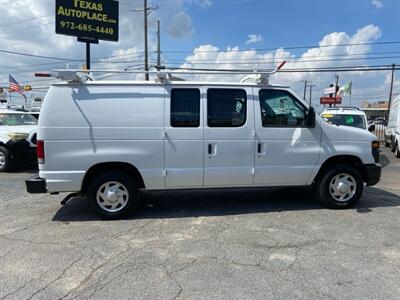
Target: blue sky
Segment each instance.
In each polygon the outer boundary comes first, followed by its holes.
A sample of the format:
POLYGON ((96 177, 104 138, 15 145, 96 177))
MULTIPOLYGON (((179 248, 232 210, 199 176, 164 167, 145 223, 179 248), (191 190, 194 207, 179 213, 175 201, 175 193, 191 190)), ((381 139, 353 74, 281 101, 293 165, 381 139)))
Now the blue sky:
MULTIPOLYGON (((168 66, 182 67, 237 68, 270 67, 290 58, 286 68, 297 67, 317 67, 359 65, 370 65, 400 63, 400 58, 368 59, 379 56, 400 56, 400 44, 366 46, 319 48, 293 50, 285 48, 291 46, 332 45, 344 43, 361 43, 391 41, 400 41, 399 24, 400 0, 219 0, 148 0, 150 5, 159 7, 149 15, 149 44, 152 53, 156 47, 155 30, 156 20, 161 19, 163 63, 168 66), (281 48, 268 51, 251 51, 260 48, 281 48), (341 61, 323 61, 338 57, 345 59, 341 61), (170 50, 187 51, 183 53, 169 53, 170 50), (374 55, 383 52, 396 52, 391 54, 374 55)), ((76 42, 76 38, 54 34, 54 10, 55 0, 0 0, 3 9, 0 12, 0 49, 17 52, 84 60, 84 45, 76 42)), ((143 0, 120 0, 120 39, 118 43, 102 42, 92 47, 92 56, 97 62, 92 66, 97 69, 112 68, 143 68, 143 13, 134 11, 143 7, 143 0)), ((0 83, 6 84, 9 72, 22 83, 31 83, 35 71, 48 71, 54 68, 80 68, 84 61, 68 62, 24 57, 2 53, 0 57, 0 83)), ((340 73, 340 84, 353 80, 353 101, 366 100, 375 101, 388 99, 390 72, 370 73, 360 72, 356 73, 340 73)), ((333 82, 335 74, 303 73, 299 74, 278 74, 272 78, 272 82, 292 86, 299 94, 303 93, 303 80, 310 80, 314 83, 313 103, 317 104, 324 88, 333 82)), ((400 93, 400 80, 395 81, 395 93, 400 93)), ((45 87, 49 82, 44 80, 33 85, 45 87)), ((155 53, 150 54, 150 64, 155 64, 155 53)), ((222 79, 209 76, 197 79, 216 80, 222 79)), ((228 81, 238 78, 223 78, 228 81)), ((37 95, 45 91, 36 90, 37 95)))
POLYGON ((164 40, 166 49, 175 49, 177 45, 189 51, 200 44, 212 44, 224 48, 235 45, 245 47, 248 34, 253 33, 261 34, 265 40, 258 45, 261 47, 277 47, 295 45, 313 45, 319 42, 326 34, 337 31, 353 33, 365 25, 372 24, 380 27, 383 33, 382 40, 400 40, 398 32, 399 25, 400 1, 394 0, 382 0, 383 7, 379 8, 373 5, 371 0, 258 0, 238 1, 214 0, 211 6, 200 8, 196 5, 186 5, 188 13, 192 17, 194 31, 190 39, 172 39, 168 37, 164 40))

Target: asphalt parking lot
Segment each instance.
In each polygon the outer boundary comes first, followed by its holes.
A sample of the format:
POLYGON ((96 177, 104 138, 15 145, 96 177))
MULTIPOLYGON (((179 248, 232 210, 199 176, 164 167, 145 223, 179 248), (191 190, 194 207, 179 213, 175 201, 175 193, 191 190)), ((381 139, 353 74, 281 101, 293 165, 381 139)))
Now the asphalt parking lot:
POLYGON ((114 299, 215 299, 393 299, 399 299, 400 290, 400 162, 392 153, 385 151, 382 156, 383 178, 377 187, 367 188, 363 198, 354 209, 342 211, 325 209, 302 190, 250 190, 150 193, 144 193, 140 210, 128 220, 116 221, 100 221, 89 210, 84 200, 76 198, 63 207, 60 202, 64 196, 30 195, 25 192, 24 181, 30 174, 25 172, 0 175, 0 299, 71 299, 75 298, 114 299))

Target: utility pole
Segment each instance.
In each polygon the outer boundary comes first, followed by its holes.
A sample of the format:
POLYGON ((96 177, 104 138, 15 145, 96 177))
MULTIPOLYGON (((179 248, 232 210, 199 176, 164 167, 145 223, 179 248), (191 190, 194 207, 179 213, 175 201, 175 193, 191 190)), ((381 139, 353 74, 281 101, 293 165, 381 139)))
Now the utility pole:
MULTIPOLYGON (((137 12, 142 11, 144 12, 144 47, 145 49, 144 62, 145 72, 149 71, 148 58, 148 15, 154 10, 158 9, 158 5, 157 7, 148 7, 147 2, 149 0, 144 0, 144 8, 142 9, 134 9, 133 11, 137 12)), ((148 81, 150 76, 146 72, 145 77, 146 81, 148 81)))
POLYGON ((335 87, 335 100, 336 98, 334 106, 336 107, 337 97, 338 97, 339 85, 339 75, 335 75, 336 80, 335 87))
POLYGON ((306 100, 306 93, 308 80, 306 80, 301 82, 304 82, 304 94, 303 99, 306 100))
POLYGON ((311 84, 309 85, 310 89, 310 94, 309 103, 310 107, 312 103, 312 91, 313 87, 317 87, 316 86, 311 84))
POLYGON ((160 20, 157 20, 157 70, 160 70, 161 64, 161 57, 160 34, 160 20))
MULTIPOLYGON (((148 24, 147 17, 148 15, 147 0, 144 0, 144 43, 145 53, 144 64, 146 73, 148 70, 149 72, 148 61, 148 24)), ((147 72, 145 75, 145 80, 148 81, 149 79, 149 75, 147 72)))
POLYGON ((335 97, 336 99, 338 95, 339 85, 339 75, 335 75, 336 80, 335 87, 335 97))
POLYGON ((392 64, 391 82, 390 89, 389 99, 388 108, 388 117, 389 119, 391 105, 393 94, 394 75, 395 71, 396 64, 392 64))

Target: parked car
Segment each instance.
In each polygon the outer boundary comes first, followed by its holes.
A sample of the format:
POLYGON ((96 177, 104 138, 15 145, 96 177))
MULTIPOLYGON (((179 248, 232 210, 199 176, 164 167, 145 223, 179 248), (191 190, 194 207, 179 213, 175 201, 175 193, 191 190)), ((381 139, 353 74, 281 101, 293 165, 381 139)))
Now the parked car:
POLYGON ((392 152, 395 152, 395 155, 400 158, 400 96, 398 96, 398 97, 394 99, 391 105, 389 119, 387 128, 386 133, 386 144, 391 147, 392 152))
POLYGON ((27 113, 3 109, 0 112, 0 172, 12 170, 15 166, 37 163, 36 148, 37 124, 37 119, 27 113))
POLYGON ((69 70, 58 74, 64 82, 52 84, 46 95, 39 120, 37 149, 40 173, 26 180, 27 191, 31 193, 53 193, 65 192, 86 196, 91 207, 101 218, 112 219, 124 217, 138 205, 138 189, 157 190, 251 187, 279 187, 308 186, 314 188, 324 204, 332 208, 350 208, 362 197, 364 185, 372 186, 380 180, 381 166, 377 163, 379 159, 379 144, 370 132, 353 127, 332 125, 322 120, 309 105, 290 88, 286 86, 271 85, 258 75, 252 81, 248 76, 240 82, 219 82, 173 81, 168 73, 158 72, 155 81, 90 81, 85 79, 85 74, 69 70))
POLYGON ((354 127, 371 131, 375 131, 375 127, 373 123, 368 123, 367 118, 365 113, 357 108, 349 107, 336 107, 332 108, 328 108, 324 110, 321 114, 322 118, 329 123, 339 126, 347 126, 354 127))

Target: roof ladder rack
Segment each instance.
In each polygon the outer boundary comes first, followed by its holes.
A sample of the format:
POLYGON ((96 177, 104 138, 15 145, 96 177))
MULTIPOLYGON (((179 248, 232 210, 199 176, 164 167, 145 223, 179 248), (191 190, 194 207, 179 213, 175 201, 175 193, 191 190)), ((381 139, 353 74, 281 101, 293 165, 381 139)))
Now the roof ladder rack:
POLYGON ((259 71, 256 69, 252 71, 242 70, 244 71, 234 70, 206 70, 202 71, 192 70, 174 70, 152 71, 144 71, 136 70, 132 71, 126 70, 90 70, 68 69, 56 69, 52 71, 55 73, 36 73, 35 77, 53 77, 72 83, 84 83, 88 81, 95 81, 93 74, 99 73, 132 74, 144 74, 155 75, 155 80, 159 82, 184 81, 183 79, 172 75, 247 75, 240 81, 243 83, 248 82, 252 82, 260 84, 268 84, 269 76, 277 72, 285 65, 286 61, 283 61, 277 68, 271 71, 259 71))

